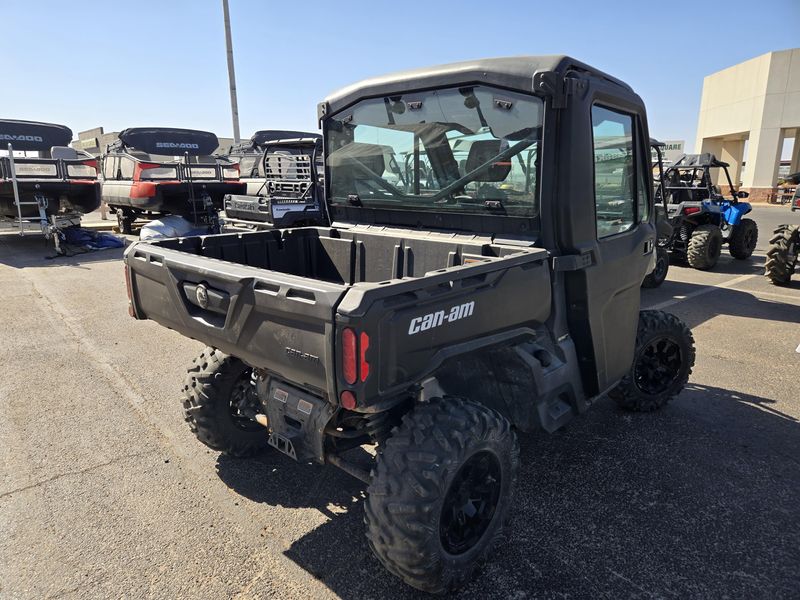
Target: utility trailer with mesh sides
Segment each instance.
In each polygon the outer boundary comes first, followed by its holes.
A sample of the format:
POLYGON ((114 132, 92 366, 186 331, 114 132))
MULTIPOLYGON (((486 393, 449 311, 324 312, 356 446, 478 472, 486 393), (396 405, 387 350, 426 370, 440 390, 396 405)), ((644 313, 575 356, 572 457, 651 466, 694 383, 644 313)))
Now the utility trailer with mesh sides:
POLYGON ((650 411, 664 406, 686 383, 694 361, 692 334, 678 318, 660 311, 640 311, 640 284, 653 266, 656 234, 647 120, 643 101, 628 85, 588 65, 561 55, 478 60, 378 77, 344 88, 318 106, 324 141, 325 195, 331 225, 133 243, 124 255, 131 316, 150 319, 209 345, 189 369, 184 385, 184 414, 200 442, 237 457, 273 448, 298 461, 334 465, 367 482, 366 516, 369 545, 385 567, 410 585, 434 593, 464 585, 508 530, 508 518, 520 457, 516 432, 555 432, 607 394, 627 410, 650 411), (348 452, 369 443, 373 462, 366 470, 348 452))
POLYGON ((323 224, 323 218, 321 194, 323 187, 321 163, 322 159, 322 140, 319 134, 294 131, 263 130, 255 133, 248 142, 232 147, 228 159, 239 163, 241 180, 247 184, 247 195, 229 195, 225 197, 225 223, 259 229, 268 228, 280 228, 323 224))
POLYGON ((225 195, 244 193, 245 185, 239 181, 238 165, 214 154, 219 144, 216 135, 209 132, 183 129, 150 127, 152 128, 130 128, 120 132, 118 140, 108 146, 102 156, 102 198, 117 216, 120 231, 131 234, 133 221, 140 217, 155 218, 162 215, 179 215, 197 227, 205 227, 210 233, 219 232, 220 227, 218 215, 225 195))
POLYGON ((18 230, 20 235, 35 231, 43 233, 47 239, 53 239, 57 253, 62 253, 61 243, 64 228, 80 225, 81 215, 96 210, 100 205, 100 191, 97 174, 97 160, 86 153, 69 147, 73 131, 62 125, 18 120, 0 119, 0 149, 5 150, 7 155, 0 157, 0 222, 18 230), (28 156, 32 151, 36 156, 28 156))

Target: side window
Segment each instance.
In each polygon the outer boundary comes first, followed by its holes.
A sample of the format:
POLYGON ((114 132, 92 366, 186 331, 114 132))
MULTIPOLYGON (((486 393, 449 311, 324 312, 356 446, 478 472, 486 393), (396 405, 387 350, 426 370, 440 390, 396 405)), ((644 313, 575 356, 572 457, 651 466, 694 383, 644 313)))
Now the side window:
POLYGON ((595 105, 592 110, 593 145, 594 153, 594 187, 596 210, 597 236, 603 238, 627 231, 632 228, 635 222, 636 209, 638 200, 635 196, 635 165, 633 149, 633 116, 595 105))
POLYGON ((112 155, 107 155, 103 161, 103 175, 106 180, 112 180, 116 179, 116 171, 117 157, 112 155))
POLYGON ((119 168, 121 173, 122 179, 132 179, 134 172, 134 160, 124 156, 119 158, 120 162, 119 168))

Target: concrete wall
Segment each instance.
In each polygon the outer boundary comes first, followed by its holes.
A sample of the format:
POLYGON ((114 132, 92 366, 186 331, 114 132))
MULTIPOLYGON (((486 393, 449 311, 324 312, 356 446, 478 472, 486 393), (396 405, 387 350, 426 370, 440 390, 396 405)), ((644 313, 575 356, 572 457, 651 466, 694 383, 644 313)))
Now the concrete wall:
MULTIPOLYGON (((696 152, 711 152, 732 165, 732 180, 738 182, 744 155, 744 141, 748 140, 747 168, 742 177, 742 188, 750 192, 753 201, 765 200, 774 192, 778 174, 778 168, 784 137, 796 138, 800 127, 800 48, 765 54, 708 76, 704 79, 695 149, 696 152)), ((795 155, 798 147, 795 143, 795 155)))

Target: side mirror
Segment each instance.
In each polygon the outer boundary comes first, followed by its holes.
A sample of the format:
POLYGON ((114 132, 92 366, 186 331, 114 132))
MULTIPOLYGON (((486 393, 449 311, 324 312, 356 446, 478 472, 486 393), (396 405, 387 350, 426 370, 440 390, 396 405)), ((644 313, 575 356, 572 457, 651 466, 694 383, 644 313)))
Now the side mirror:
POLYGON ((749 193, 745 191, 738 191, 735 195, 739 198, 747 198, 749 197, 749 193))

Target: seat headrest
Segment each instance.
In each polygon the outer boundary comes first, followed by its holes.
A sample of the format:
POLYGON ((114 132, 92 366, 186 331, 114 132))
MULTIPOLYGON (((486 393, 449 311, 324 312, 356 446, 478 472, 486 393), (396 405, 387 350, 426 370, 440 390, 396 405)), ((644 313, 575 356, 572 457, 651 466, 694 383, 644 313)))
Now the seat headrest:
MULTIPOLYGON (((472 143, 466 163, 466 172, 469 173, 499 154, 503 151, 502 144, 502 140, 496 139, 490 140, 479 140, 472 143)), ((495 163, 484 172, 476 178, 476 181, 493 182, 499 182, 503 181, 507 178, 511 168, 511 163, 509 159, 505 161, 495 163)))
POLYGON ((52 159, 76 160, 82 157, 76 149, 70 147, 62 146, 52 146, 50 153, 52 159))

